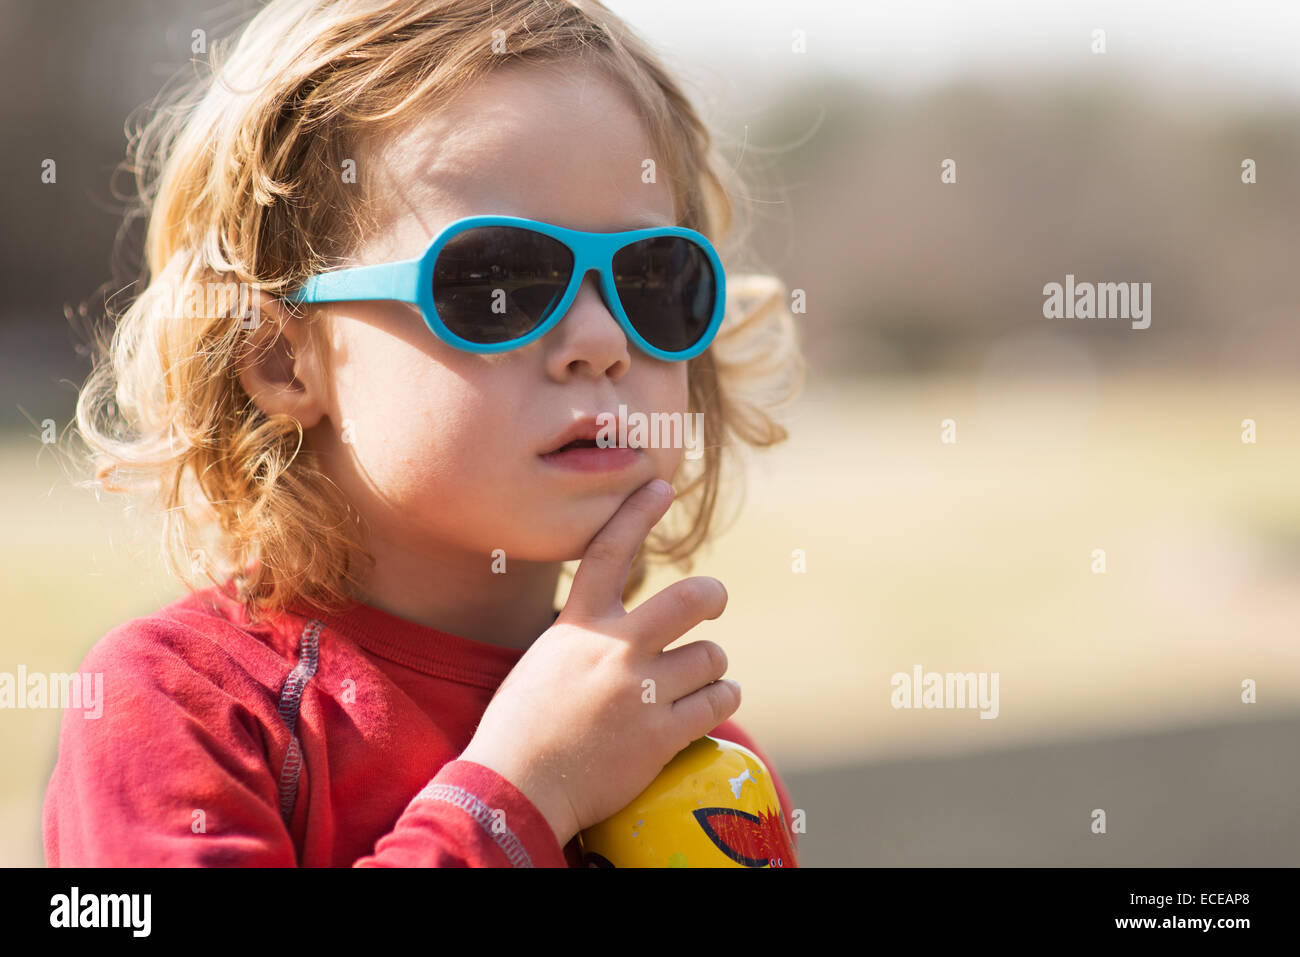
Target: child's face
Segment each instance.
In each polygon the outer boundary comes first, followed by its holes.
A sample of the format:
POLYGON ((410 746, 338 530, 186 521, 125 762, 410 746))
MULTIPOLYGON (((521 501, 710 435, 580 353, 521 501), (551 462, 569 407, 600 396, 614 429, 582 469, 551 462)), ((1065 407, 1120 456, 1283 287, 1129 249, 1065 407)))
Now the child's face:
MULTIPOLYGON (((562 321, 544 337, 522 348, 495 356, 464 353, 443 343, 424 324, 415 306, 385 300, 334 305, 331 337, 332 380, 309 442, 326 457, 328 472, 365 518, 382 551, 412 559, 460 550, 489 566, 493 549, 503 549, 507 560, 554 562, 575 559, 627 496, 654 477, 671 480, 683 457, 683 449, 641 449, 632 465, 614 472, 577 472, 559 468, 538 457, 575 419, 627 407, 627 412, 687 412, 687 363, 657 361, 629 342, 600 296, 591 273, 562 321)), ((669 184, 642 182, 644 159, 663 164, 619 90, 598 74, 577 66, 562 69, 512 66, 490 75, 444 113, 421 121, 358 158, 358 180, 368 177, 392 219, 356 256, 360 265, 417 257, 443 225, 473 214, 518 215, 580 230, 611 231, 677 223, 669 184)))

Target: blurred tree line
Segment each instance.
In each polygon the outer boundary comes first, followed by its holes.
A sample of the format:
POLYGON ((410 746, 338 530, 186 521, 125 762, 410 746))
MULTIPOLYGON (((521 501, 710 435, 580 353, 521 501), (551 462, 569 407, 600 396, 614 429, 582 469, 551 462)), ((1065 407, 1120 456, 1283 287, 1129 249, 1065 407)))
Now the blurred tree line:
MULTIPOLYGON (((965 82, 915 95, 892 94, 839 75, 778 90, 761 124, 749 129, 741 169, 756 189, 752 260, 731 265, 768 270, 806 294, 805 341, 810 360, 822 374, 853 376, 962 366, 999 338, 1050 330, 1080 337, 1103 363, 1194 368, 1218 361, 1226 348, 1249 363, 1298 366, 1300 341, 1287 287, 1300 237, 1300 103, 1190 92, 1172 100, 1149 96, 1130 80, 965 82), (1152 282, 1152 328, 1137 333, 1122 323, 1043 319, 1043 287, 1071 273, 1081 282, 1152 282), (814 135, 793 149, 763 150, 807 133, 816 120, 814 135), (1243 185, 1241 163, 1254 159, 1258 182, 1243 185), (941 163, 955 161, 956 183, 941 183, 941 163)), ((49 4, 10 0, 0 3, 0 120, 7 135, 0 158, 4 203, 0 317, 0 426, 31 428, 27 415, 66 422, 89 366, 78 329, 64 314, 85 304, 93 318, 103 301, 137 274, 142 223, 135 221, 116 245, 132 181, 114 168, 125 159, 125 126, 192 57, 193 29, 218 38, 257 4, 249 0, 222 4, 128 0, 49 4), (57 182, 42 183, 44 160, 55 159, 57 182)))

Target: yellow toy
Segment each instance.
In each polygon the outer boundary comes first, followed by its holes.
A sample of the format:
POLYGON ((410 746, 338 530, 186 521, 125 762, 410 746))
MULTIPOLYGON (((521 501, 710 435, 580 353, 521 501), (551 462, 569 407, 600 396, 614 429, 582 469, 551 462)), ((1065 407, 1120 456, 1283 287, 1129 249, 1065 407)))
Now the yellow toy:
POLYGON ((584 862, 588 867, 797 867, 794 846, 775 787, 763 762, 750 750, 738 744, 706 736, 696 740, 669 762, 651 784, 626 809, 578 834, 584 862))

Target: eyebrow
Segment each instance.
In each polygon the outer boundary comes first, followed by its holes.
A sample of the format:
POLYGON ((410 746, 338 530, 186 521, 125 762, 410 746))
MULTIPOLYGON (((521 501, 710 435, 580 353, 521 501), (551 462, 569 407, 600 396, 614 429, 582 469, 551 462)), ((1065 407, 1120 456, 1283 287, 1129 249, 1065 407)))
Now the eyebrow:
POLYGON ((669 226, 676 226, 675 222, 656 215, 643 215, 635 219, 626 229, 636 229, 652 227, 669 226))

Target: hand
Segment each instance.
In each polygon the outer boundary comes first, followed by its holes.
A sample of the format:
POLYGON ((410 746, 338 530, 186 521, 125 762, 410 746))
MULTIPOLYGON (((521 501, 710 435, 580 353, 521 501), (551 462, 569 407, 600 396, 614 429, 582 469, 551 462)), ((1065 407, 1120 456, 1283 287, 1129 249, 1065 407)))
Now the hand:
POLYGON ((719 618, 727 603, 727 591, 717 579, 701 576, 684 579, 659 592, 628 613, 620 601, 637 549, 671 504, 673 489, 657 479, 633 492, 589 544, 578 567, 567 602, 553 625, 534 642, 496 692, 461 758, 489 767, 510 781, 542 811, 562 848, 578 831, 608 818, 631 802, 679 751, 735 713, 740 703, 740 686, 730 679, 719 681, 728 666, 725 652, 713 641, 701 640, 664 652, 665 647, 704 620, 719 618), (647 679, 653 680, 654 702, 646 703, 647 679))

